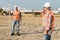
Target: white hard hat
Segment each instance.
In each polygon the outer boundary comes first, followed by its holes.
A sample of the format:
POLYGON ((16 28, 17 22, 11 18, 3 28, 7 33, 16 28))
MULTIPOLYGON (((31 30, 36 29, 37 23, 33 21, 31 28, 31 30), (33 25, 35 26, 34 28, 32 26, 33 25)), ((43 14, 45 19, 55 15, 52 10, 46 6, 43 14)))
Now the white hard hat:
POLYGON ((50 7, 50 3, 48 2, 47 1, 44 5, 44 7, 50 7))
POLYGON ((15 8, 19 6, 15 5, 14 8, 15 6, 15 8))

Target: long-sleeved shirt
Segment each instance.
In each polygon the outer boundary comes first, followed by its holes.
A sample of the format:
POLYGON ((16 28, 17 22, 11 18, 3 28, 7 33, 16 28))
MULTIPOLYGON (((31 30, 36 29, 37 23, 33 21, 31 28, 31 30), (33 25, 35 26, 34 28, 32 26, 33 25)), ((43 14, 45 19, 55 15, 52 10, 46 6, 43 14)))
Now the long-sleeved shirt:
POLYGON ((52 11, 48 11, 50 12, 45 14, 42 12, 42 25, 45 29, 44 32, 47 31, 49 31, 51 28, 53 32, 54 24, 54 15, 52 11))

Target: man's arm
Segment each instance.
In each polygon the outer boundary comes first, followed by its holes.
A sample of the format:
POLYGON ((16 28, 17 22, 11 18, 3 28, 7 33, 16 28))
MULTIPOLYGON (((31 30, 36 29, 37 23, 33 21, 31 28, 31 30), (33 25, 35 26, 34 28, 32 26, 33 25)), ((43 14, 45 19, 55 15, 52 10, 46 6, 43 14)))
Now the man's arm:
POLYGON ((20 20, 22 20, 22 16, 20 10, 19 12, 20 20))

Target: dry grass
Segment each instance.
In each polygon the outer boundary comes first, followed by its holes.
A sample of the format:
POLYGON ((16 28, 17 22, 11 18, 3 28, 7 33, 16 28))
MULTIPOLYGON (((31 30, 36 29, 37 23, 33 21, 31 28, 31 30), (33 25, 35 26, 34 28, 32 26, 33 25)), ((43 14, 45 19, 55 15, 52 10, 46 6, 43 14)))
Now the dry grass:
MULTIPOLYGON (((41 26, 41 17, 34 17, 32 14, 23 14, 22 20, 20 25, 20 28, 19 28, 21 30, 20 33, 22 33, 22 35, 18 36, 17 35, 14 35, 14 36, 9 35, 11 34, 12 16, 10 17, 10 22, 9 22, 9 17, 8 16, 0 16, 0 40, 43 40, 43 34, 39 32, 41 31, 41 28, 42 26, 41 26)), ((55 31, 53 32, 53 34, 52 34, 52 40, 60 40, 60 31, 58 31, 59 32, 55 31), (57 32, 57 33, 56 33, 57 32)), ((56 29, 60 29, 59 25, 60 25, 60 21, 59 20, 60 20, 60 17, 55 17, 55 27, 56 29)), ((17 33, 15 32, 15 33, 17 33)), ((59 15, 60 16, 60 15, 59 15)))

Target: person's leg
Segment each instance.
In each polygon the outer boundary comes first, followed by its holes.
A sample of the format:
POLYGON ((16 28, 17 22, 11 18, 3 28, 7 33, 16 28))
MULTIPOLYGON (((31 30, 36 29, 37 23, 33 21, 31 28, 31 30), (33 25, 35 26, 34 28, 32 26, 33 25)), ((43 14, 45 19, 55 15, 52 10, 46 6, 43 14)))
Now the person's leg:
POLYGON ((44 36, 44 40, 51 40, 51 35, 45 34, 44 36))
POLYGON ((15 34, 14 33, 14 30, 16 22, 17 21, 13 20, 12 28, 12 32, 11 35, 15 34))
POLYGON ((17 22, 17 34, 19 34, 19 20, 15 21, 17 22))

